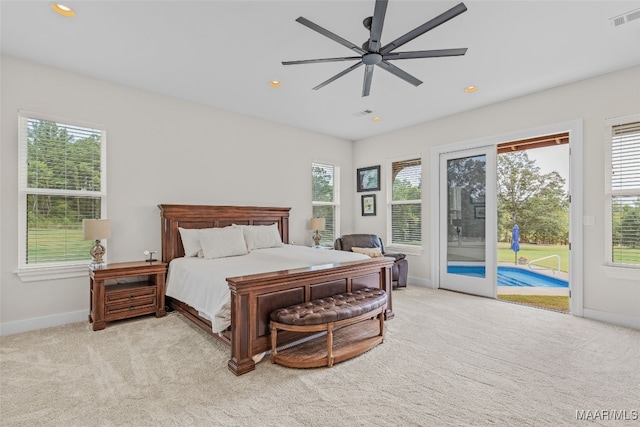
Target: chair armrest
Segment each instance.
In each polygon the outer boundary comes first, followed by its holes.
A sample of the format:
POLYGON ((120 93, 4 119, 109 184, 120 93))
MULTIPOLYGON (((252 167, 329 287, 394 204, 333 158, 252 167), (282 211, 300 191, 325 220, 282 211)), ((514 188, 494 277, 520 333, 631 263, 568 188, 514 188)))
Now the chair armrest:
POLYGON ((386 257, 391 257, 395 259, 395 261, 398 261, 406 258, 406 254, 402 253, 384 253, 383 255, 386 257))

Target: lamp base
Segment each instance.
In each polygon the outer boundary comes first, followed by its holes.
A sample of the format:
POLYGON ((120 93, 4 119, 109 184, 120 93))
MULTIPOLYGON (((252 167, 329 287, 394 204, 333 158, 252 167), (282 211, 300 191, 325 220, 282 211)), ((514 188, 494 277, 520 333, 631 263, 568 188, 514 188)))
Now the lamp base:
POLYGON ((313 235, 312 237, 315 244, 313 245, 316 247, 320 246, 321 236, 318 230, 316 230, 313 235))
POLYGON ((100 240, 96 240, 94 245, 91 249, 89 253, 93 257, 92 264, 97 264, 99 265, 104 263, 103 258, 103 257, 106 252, 105 248, 101 245, 100 240))

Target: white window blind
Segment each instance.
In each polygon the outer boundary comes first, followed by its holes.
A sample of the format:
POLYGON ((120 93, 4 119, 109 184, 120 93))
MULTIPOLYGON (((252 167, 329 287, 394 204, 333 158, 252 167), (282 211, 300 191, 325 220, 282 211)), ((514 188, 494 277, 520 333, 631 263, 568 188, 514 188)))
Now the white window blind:
POLYGON ((612 131, 611 158, 612 156, 612 190, 640 190, 640 122, 616 126, 613 126, 612 131))
POLYGON ((610 157, 610 186, 609 191, 610 226, 611 240, 610 261, 615 264, 640 265, 640 120, 611 126, 610 157))
POLYGON ((19 233, 19 268, 40 266, 47 267, 85 263, 91 259, 89 252, 93 242, 82 240, 82 219, 102 218, 106 207, 105 132, 101 126, 74 123, 70 120, 53 118, 34 113, 20 112, 19 121, 19 233))
POLYGON ((391 162, 391 183, 390 220, 390 230, 391 234, 389 240, 391 244, 399 245, 422 246, 421 238, 422 234, 421 227, 421 158, 391 162))
POLYGON ((319 245, 328 246, 333 246, 333 243, 339 231, 339 168, 333 165, 318 163, 312 163, 312 216, 318 218, 325 218, 325 230, 320 232, 322 238, 319 245))

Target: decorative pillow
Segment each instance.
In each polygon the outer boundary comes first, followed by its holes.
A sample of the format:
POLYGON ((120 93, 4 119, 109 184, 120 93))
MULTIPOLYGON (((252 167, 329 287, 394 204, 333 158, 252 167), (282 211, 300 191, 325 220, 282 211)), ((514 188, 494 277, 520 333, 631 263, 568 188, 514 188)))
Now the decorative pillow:
POLYGON ((194 257, 198 256, 198 252, 201 251, 201 246, 199 238, 198 229, 187 229, 179 227, 178 229, 180 234, 185 253, 185 257, 194 257))
POLYGON ((244 255, 248 253, 247 246, 245 242, 242 229, 235 227, 226 227, 222 228, 201 229, 199 232, 199 237, 205 259, 213 259, 233 256, 244 255))
POLYGON ((382 257, 383 255, 381 251, 381 248, 367 248, 357 247, 353 247, 351 248, 352 252, 363 254, 368 256, 372 258, 375 257, 382 257))
POLYGON ((280 247, 284 246, 282 242, 277 223, 274 224, 266 226, 241 226, 247 246, 249 251, 256 249, 280 247))

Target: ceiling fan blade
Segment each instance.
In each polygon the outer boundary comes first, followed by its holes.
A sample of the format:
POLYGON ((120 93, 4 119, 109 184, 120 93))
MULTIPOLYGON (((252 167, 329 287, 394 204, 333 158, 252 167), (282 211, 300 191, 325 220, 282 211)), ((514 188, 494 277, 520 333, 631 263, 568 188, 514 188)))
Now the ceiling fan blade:
POLYGON ((466 54, 467 48, 460 48, 458 49, 451 49, 431 50, 421 51, 399 52, 393 52, 383 55, 383 60, 413 59, 416 58, 427 58, 440 57, 461 56, 466 54))
POLYGON ((379 52, 384 55, 401 46, 444 23, 466 11, 467 9, 463 2, 459 4, 438 16, 393 41, 382 48, 379 52))
POLYGON ((369 43, 369 52, 377 52, 380 47, 380 43, 382 30, 387 7, 388 0, 376 0, 375 4, 374 13, 371 25, 369 43))
POLYGON ((400 78, 415 86, 418 86, 423 83, 422 81, 409 74, 397 67, 388 62, 384 60, 377 64, 377 65, 400 78))
POLYGON ((368 53, 360 47, 348 41, 303 17, 298 17, 296 21, 321 34, 352 50, 362 55, 368 53))
POLYGON ((362 97, 368 96, 369 95, 371 86, 374 67, 374 65, 366 65, 365 68, 364 80, 363 85, 362 97))
POLYGON ((360 60, 359 62, 355 64, 343 71, 337 74, 329 79, 325 81, 313 88, 313 90, 317 90, 323 87, 341 77, 354 70, 360 66, 364 64, 360 60))
POLYGON ((352 60, 359 60, 361 59, 360 55, 355 57, 342 57, 332 58, 316 59, 302 60, 286 61, 282 61, 282 64, 285 65, 307 64, 314 63, 336 62, 352 60))

